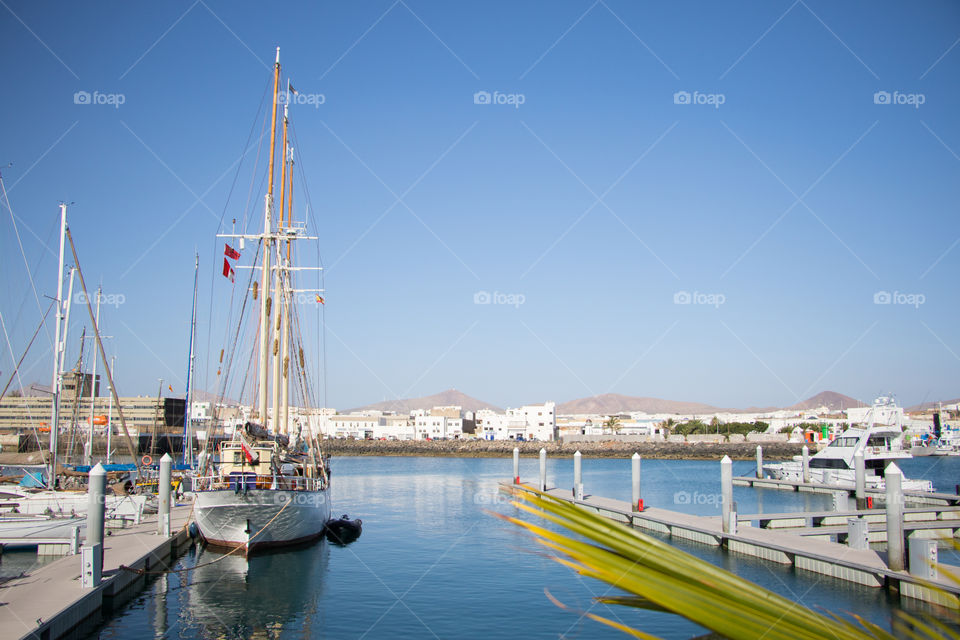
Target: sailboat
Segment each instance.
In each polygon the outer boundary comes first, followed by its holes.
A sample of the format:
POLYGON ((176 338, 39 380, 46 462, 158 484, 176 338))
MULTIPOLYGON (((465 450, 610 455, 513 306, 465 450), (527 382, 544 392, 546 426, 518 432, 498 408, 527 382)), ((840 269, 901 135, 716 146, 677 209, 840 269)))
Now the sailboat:
MULTIPOLYGON (((274 206, 274 170, 281 67, 278 47, 274 65, 271 140, 262 234, 221 234, 217 237, 239 239, 241 248, 246 239, 259 244, 259 282, 251 275, 252 286, 247 293, 259 306, 259 341, 254 409, 246 422, 235 429, 232 439, 219 444, 217 460, 207 449, 213 439, 207 438, 198 459, 198 472, 192 484, 195 495, 194 515, 199 531, 209 545, 244 549, 246 556, 260 549, 296 544, 321 537, 330 514, 328 461, 320 449, 318 437, 307 424, 305 428, 291 419, 289 405, 291 376, 305 382, 303 347, 295 353, 292 344, 299 342, 291 331, 298 328, 295 303, 303 292, 315 292, 317 302, 322 302, 318 289, 293 289, 295 273, 312 267, 293 267, 291 245, 297 240, 318 240, 305 234, 305 224, 292 220, 293 157, 287 141, 289 99, 284 100, 280 208, 274 206)), ((240 254, 227 244, 225 250, 224 275, 232 276, 233 270, 227 258, 238 259, 240 254)))

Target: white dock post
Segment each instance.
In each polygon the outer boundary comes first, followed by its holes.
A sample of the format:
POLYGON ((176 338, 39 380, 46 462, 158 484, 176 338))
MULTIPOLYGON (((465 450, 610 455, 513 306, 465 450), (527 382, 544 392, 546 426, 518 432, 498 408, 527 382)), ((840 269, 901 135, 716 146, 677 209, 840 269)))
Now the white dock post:
POLYGON ((632 511, 637 512, 642 511, 641 490, 641 457, 638 453, 634 453, 631 459, 632 465, 632 511))
POLYGON ((721 461, 721 484, 722 506, 722 529, 724 533, 730 533, 730 517, 732 506, 733 497, 732 470, 732 461, 726 454, 721 461))
POLYGON ((539 467, 540 473, 539 482, 541 491, 546 491, 546 449, 542 447, 539 453, 539 467))
POLYGON ((856 487, 855 493, 856 503, 857 510, 866 508, 865 491, 865 468, 864 455, 862 451, 857 451, 854 456, 856 487))
POLYGON ((764 477, 763 470, 763 455, 762 446, 758 445, 756 448, 756 478, 761 479, 764 477))
POLYGON ((868 524, 865 518, 848 518, 848 533, 847 544, 851 549, 862 550, 869 550, 868 524))
POLYGON ((514 484, 520 484, 519 465, 519 450, 516 446, 513 450, 513 466, 514 484))
POLYGON ((802 480, 805 484, 810 482, 809 459, 809 449, 807 445, 802 446, 802 480))
POLYGON ((158 514, 158 535, 169 537, 170 533, 171 501, 170 502, 171 490, 171 476, 173 458, 166 452, 160 460, 159 467, 158 495, 159 499, 158 514))
POLYGON ((88 504, 85 545, 82 550, 82 574, 81 587, 86 588, 95 587, 100 584, 102 576, 103 544, 104 532, 105 502, 106 472, 102 464, 98 463, 89 473, 88 480, 88 504))
POLYGON ((902 473, 894 462, 885 469, 887 543, 888 553, 888 567, 895 571, 903 571, 905 567, 904 562, 903 496, 902 491, 902 473))
POLYGON ((573 496, 575 500, 582 501, 584 493, 583 491, 582 474, 582 455, 579 450, 574 453, 574 481, 573 496))

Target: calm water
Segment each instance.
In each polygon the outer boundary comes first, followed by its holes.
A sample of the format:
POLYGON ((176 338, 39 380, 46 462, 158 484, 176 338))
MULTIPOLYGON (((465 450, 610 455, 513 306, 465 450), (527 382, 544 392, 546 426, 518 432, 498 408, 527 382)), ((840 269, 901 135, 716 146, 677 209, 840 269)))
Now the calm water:
MULTIPOLYGON (((529 540, 484 511, 515 512, 498 494, 498 482, 512 475, 512 461, 493 459, 400 458, 336 458, 333 464, 333 512, 364 519, 363 537, 345 549, 322 542, 297 551, 257 557, 248 562, 232 556, 209 566, 157 579, 89 637, 110 638, 150 637, 191 638, 501 638, 624 638, 623 634, 552 605, 544 594, 544 588, 573 609, 592 611, 667 638, 691 638, 704 630, 677 617, 592 604, 592 598, 609 592, 604 584, 581 578, 537 552, 529 540)), ((853 611, 888 628, 895 605, 884 592, 720 552, 711 547, 674 542, 679 546, 810 607, 824 607, 836 612, 853 611)), ((713 461, 643 461, 643 491, 646 504, 704 515, 718 514, 719 464, 713 461)), ((735 487, 740 512, 781 512, 831 508, 829 497, 735 487)), ((583 460, 586 492, 630 500, 630 460, 583 460)), ((907 477, 930 477, 940 490, 951 490, 960 479, 960 457, 910 460, 903 467, 907 477)), ((572 485, 572 460, 549 461, 548 483, 564 487, 572 485)), ((192 550, 176 563, 177 569, 217 559, 221 554, 192 550)), ((536 459, 521 460, 521 476, 533 480, 538 473, 536 459)), ((752 462, 734 462, 735 475, 748 474, 754 467, 752 462)))

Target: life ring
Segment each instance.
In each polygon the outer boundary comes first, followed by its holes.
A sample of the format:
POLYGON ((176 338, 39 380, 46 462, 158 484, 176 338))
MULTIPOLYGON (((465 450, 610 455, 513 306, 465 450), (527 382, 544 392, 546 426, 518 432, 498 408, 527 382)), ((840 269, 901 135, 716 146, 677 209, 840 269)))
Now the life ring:
POLYGON ((151 456, 149 455, 144 455, 141 460, 142 465, 145 466, 149 466, 152 464, 153 460, 151 456))

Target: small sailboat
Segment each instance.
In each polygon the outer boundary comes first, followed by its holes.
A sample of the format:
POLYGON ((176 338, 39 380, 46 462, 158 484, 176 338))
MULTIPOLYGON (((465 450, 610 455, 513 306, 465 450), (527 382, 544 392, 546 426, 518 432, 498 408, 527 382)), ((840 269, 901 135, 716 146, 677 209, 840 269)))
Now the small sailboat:
MULTIPOLYGON (((297 423, 290 415, 289 406, 291 377, 302 383, 295 388, 305 388, 306 375, 303 349, 293 350, 294 344, 302 344, 296 303, 303 292, 312 292, 321 304, 320 289, 294 289, 295 275, 312 267, 293 266, 291 246, 298 240, 317 240, 306 235, 304 224, 292 220, 293 156, 287 145, 289 99, 284 101, 280 93, 280 60, 278 47, 273 76, 273 94, 270 154, 262 233, 220 235, 258 244, 259 265, 254 264, 246 302, 259 307, 259 346, 250 345, 257 361, 253 413, 216 452, 207 451, 213 439, 208 437, 198 459, 198 471, 191 486, 196 497, 194 512, 198 529, 209 545, 243 548, 247 555, 259 549, 292 545, 321 537, 330 514, 328 461, 321 451, 318 436, 309 426, 297 423), (277 133, 277 112, 279 103, 284 102, 282 122, 282 152, 280 208, 274 206, 274 162, 277 133), (254 279, 259 268, 259 281, 254 279)), ((225 248, 224 275, 232 279, 233 269, 228 259, 239 259, 241 255, 228 244, 225 248)))

